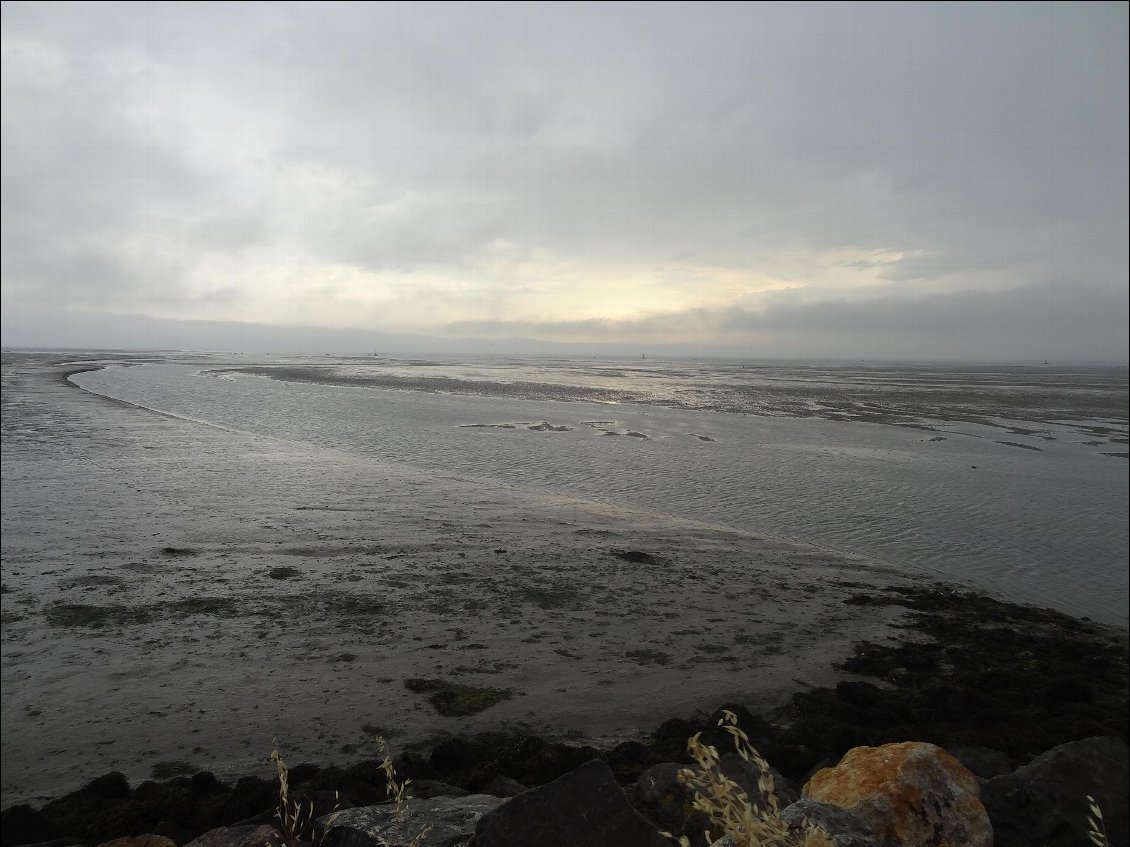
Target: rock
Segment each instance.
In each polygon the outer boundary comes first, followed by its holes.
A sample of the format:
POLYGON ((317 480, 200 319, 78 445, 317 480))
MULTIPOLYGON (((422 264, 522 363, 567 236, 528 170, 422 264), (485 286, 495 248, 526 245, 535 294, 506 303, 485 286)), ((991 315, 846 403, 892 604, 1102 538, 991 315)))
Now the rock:
POLYGON ((956 747, 948 751, 969 770, 981 779, 990 779, 997 776, 1012 773, 1013 765, 1008 755, 1001 751, 985 747, 956 747))
POLYGON ((437 780, 422 779, 410 781, 406 790, 407 794, 418 799, 425 799, 442 796, 459 797, 466 796, 471 793, 457 786, 437 780))
POLYGON ((320 818, 315 822, 314 843, 322 847, 451 847, 462 847, 472 842, 478 820, 505 801, 501 798, 480 794, 472 794, 461 797, 438 797, 427 799, 408 798, 405 819, 399 823, 395 820, 396 807, 391 804, 350 809, 320 818), (416 840, 425 827, 430 827, 422 839, 416 840))
POLYGON ((636 781, 648 766, 657 763, 652 757, 651 751, 643 744, 637 741, 626 741, 617 745, 601 757, 608 763, 620 784, 630 783, 636 781))
MULTIPOLYGON (((706 729, 701 733, 700 742, 716 748, 720 754, 736 751, 734 738, 722 725, 724 717, 727 712, 735 716, 737 728, 743 731, 750 740, 751 745, 764 755, 760 746, 763 739, 772 733, 773 727, 764 717, 751 713, 748 708, 739 703, 729 702, 716 709, 706 721, 706 729)), ((690 736, 683 737, 683 746, 685 750, 687 740, 690 736)))
POLYGON ((659 830, 669 832, 677 836, 702 831, 708 823, 706 817, 689 809, 694 796, 678 779, 679 772, 687 766, 672 762, 658 764, 645 770, 637 781, 626 788, 625 793, 631 805, 659 830))
POLYGON ((163 835, 151 834, 137 835, 139 836, 123 837, 102 843, 99 847, 177 847, 177 844, 171 839, 163 835))
POLYGON ((130 787, 127 779, 121 772, 111 772, 97 778, 90 782, 79 791, 85 795, 101 800, 127 799, 130 794, 130 787))
POLYGON ((687 749, 687 740, 702 729, 702 726, 680 718, 670 718, 653 732, 653 738, 657 746, 663 749, 672 749, 680 756, 685 756, 687 749))
MULTIPOLYGON (((618 558, 631 563, 646 564, 655 564, 659 560, 653 555, 642 551, 630 550, 613 550, 612 554, 618 558)), ((636 437, 647 437, 639 433, 634 433, 630 432, 626 435, 632 435, 636 437)))
POLYGON ((252 776, 239 779, 230 793, 218 804, 217 811, 219 822, 240 821, 251 818, 276 807, 278 799, 278 788, 276 782, 252 776))
POLYGON ((429 758, 429 764, 436 773, 444 772, 449 773, 469 770, 493 758, 494 751, 472 739, 457 737, 442 741, 434 747, 429 758))
MULTIPOLYGON (((737 753, 727 753, 720 759, 720 768, 723 774, 737 784, 754 803, 755 807, 763 807, 761 791, 759 785, 761 770, 757 765, 746 761, 737 753)), ((769 773, 773 786, 773 790, 778 802, 778 808, 783 808, 799 799, 799 793, 793 784, 770 766, 769 773)))
POLYGON ((665 847, 669 844, 648 821, 632 808, 607 763, 593 759, 548 784, 528 791, 511 799, 483 817, 476 828, 476 847, 525 847, 532 844, 541 847, 665 847))
POLYGON ((803 798, 843 807, 855 813, 870 830, 880 847, 915 847, 926 844, 936 847, 993 847, 993 831, 987 814, 978 797, 977 778, 947 752, 934 745, 921 742, 905 742, 877 747, 859 747, 849 750, 837 766, 818 771, 803 788, 803 798))
POLYGON ((790 831, 799 835, 807 827, 815 827, 828 835, 834 847, 879 847, 868 826, 854 813, 838 806, 806 799, 801 799, 782 810, 781 818, 787 825, 790 831))
MULTIPOLYGON (((679 771, 698 767, 670 762, 656 765, 643 772, 638 780, 626 788, 626 794, 632 806, 658 829, 677 835, 687 834, 693 839, 707 827, 709 822, 705 816, 691 809, 695 794, 683 785, 678 778, 679 771)), ((745 761, 737 753, 728 753, 720 759, 720 768, 723 774, 734 782, 753 802, 754 808, 764 808, 759 787, 760 770, 757 766, 745 761)), ((770 768, 779 809, 797 800, 798 794, 790 782, 770 768)))
POLYGON ((269 824, 262 824, 257 826, 253 825, 215 828, 206 832, 183 847, 281 847, 283 840, 278 830, 269 824))
POLYGON ((480 792, 484 794, 488 794, 496 797, 509 798, 528 790, 526 786, 519 782, 504 775, 499 774, 495 776, 489 781, 481 787, 480 792))
POLYGON ((191 790, 195 793, 203 795, 211 795, 228 790, 227 786, 222 783, 210 771, 200 771, 190 777, 189 783, 191 790))
POLYGON ((1094 797, 1102 811, 1111 847, 1126 847, 1130 841, 1128 833, 1128 771, 1130 764, 1126 742, 1114 737, 1095 737, 1061 745, 1039 756, 1013 773, 988 780, 981 788, 983 800, 995 830, 997 847, 1026 847, 1033 844, 1055 847, 1089 844, 1087 819, 1090 814, 1086 795, 1094 797))
POLYGON ((7 847, 51 840, 60 836, 59 830, 54 826, 40 813, 27 804, 21 804, 5 809, 0 815, 0 846, 7 847))
MULTIPOLYGON (((397 756, 394 760, 395 772, 401 778, 411 779, 428 778, 435 778, 436 774, 426 758, 417 753, 411 752, 405 752, 397 756)), ((355 770, 358 778, 365 779, 376 784, 384 785, 385 781, 380 760, 372 760, 365 763, 360 763, 349 770, 352 774, 355 770), (369 774, 374 771, 380 774, 369 780, 369 774)))

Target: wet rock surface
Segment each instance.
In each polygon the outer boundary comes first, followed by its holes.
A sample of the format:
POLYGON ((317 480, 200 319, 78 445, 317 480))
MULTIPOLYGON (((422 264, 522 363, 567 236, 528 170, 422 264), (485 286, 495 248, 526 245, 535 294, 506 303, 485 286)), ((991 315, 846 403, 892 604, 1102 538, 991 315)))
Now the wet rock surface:
POLYGON ((1061 847, 1090 844, 1087 834, 1087 818, 1096 818, 1089 805, 1092 797, 1101 813, 1110 847, 1125 847, 1130 841, 1128 770, 1130 766, 1127 744, 1120 738, 1098 737, 1068 743, 1048 751, 1014 772, 988 780, 982 787, 982 798, 993 822, 997 847, 1023 847, 1033 844, 1061 847))
POLYGON ((839 806, 808 799, 801 799, 782 810, 781 816, 791 832, 799 833, 808 828, 815 828, 828 835, 835 847, 879 847, 871 831, 859 816, 850 811, 839 806))
POLYGON ((454 847, 471 843, 479 819, 505 802, 500 798, 478 794, 471 794, 461 797, 436 797, 428 799, 409 799, 400 817, 392 804, 344 810, 319 819, 314 830, 315 842, 326 847, 454 847))
POLYGON ((479 821, 476 831, 476 847, 524 847, 533 843, 546 847, 662 847, 668 843, 648 821, 632 808, 606 763, 594 759, 548 785, 521 794, 486 815, 479 821))

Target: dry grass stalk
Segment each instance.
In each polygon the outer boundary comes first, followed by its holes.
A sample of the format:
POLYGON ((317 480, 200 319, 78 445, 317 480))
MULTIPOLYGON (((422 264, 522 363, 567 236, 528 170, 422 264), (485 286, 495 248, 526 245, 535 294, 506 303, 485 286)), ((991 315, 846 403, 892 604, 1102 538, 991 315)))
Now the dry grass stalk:
MULTIPOLYGON (((735 847, 833 847, 827 834, 811 826, 799 831, 791 830, 780 816, 780 807, 768 763, 752 746, 746 734, 738 727, 735 714, 725 711, 718 725, 732 736, 737 753, 759 769, 758 786, 762 802, 755 802, 733 781, 722 773, 719 752, 713 747, 702 743, 698 733, 688 741, 688 751, 700 768, 680 770, 679 780, 694 793, 693 808, 707 816, 711 827, 704 833, 706 844, 714 844, 727 835, 735 847)), ((689 838, 685 835, 677 839, 681 847, 690 847, 689 838)))
MULTIPOLYGON (((407 822, 408 816, 408 801, 406 790, 411 780, 398 781, 386 741, 381 735, 374 735, 373 739, 380 749, 382 756, 381 768, 385 775, 388 796, 394 802, 393 825, 396 830, 402 832, 407 822)), ((409 847, 418 847, 426 837, 433 827, 429 824, 425 824, 409 843, 409 847)))
POLYGON ((1090 813, 1088 820, 1088 838, 1095 847, 1109 847, 1110 843, 1105 828, 1105 823, 1102 813, 1101 808, 1093 796, 1086 795, 1090 813))
POLYGON ((269 759, 276 765, 279 781, 279 799, 276 813, 284 843, 288 845, 293 845, 300 841, 302 833, 311 826, 313 817, 313 803, 307 803, 305 807, 297 800, 292 801, 289 797, 289 773, 286 764, 279 751, 276 738, 272 740, 272 751, 269 759))

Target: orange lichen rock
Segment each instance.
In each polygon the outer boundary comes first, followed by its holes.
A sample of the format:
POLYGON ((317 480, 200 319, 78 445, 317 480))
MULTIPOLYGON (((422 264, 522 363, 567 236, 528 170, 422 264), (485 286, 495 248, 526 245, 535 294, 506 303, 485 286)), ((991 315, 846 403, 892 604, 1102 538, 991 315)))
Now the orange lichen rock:
POLYGON ((873 832, 878 845, 886 847, 993 847, 992 825, 979 798, 978 782, 975 776, 943 749, 924 742, 905 742, 877 747, 858 747, 848 751, 837 766, 819 770, 802 789, 805 798, 842 807, 856 814, 873 832))

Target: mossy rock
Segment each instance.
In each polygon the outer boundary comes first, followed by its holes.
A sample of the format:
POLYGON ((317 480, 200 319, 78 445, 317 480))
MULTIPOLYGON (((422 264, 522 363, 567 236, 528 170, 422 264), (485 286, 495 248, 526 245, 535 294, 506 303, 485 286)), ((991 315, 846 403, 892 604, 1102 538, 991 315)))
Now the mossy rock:
POLYGON ((441 715, 452 717, 468 716, 482 711, 504 700, 510 699, 514 693, 510 690, 462 685, 434 679, 410 678, 405 681, 405 686, 410 690, 421 693, 432 692, 429 701, 441 715))

